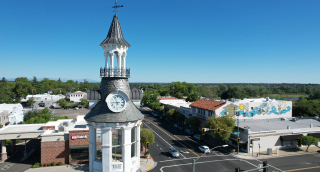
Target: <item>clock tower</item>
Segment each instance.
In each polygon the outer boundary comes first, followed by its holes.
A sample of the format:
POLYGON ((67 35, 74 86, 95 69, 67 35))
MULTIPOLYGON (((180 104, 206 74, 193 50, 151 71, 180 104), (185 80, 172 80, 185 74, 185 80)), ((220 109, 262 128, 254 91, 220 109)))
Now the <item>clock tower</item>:
POLYGON ((96 102, 89 113, 85 116, 85 120, 88 122, 89 128, 89 166, 90 172, 111 172, 115 171, 132 172, 140 171, 140 127, 143 117, 144 117, 131 100, 136 99, 135 96, 141 97, 141 95, 132 94, 129 86, 128 79, 130 76, 130 69, 126 69, 126 63, 127 51, 130 46, 130 44, 124 39, 118 17, 115 13, 107 36, 100 45, 104 51, 105 63, 103 68, 100 68, 100 75, 101 79, 100 90, 88 90, 88 100, 96 102), (115 58, 117 62, 115 67, 115 58))

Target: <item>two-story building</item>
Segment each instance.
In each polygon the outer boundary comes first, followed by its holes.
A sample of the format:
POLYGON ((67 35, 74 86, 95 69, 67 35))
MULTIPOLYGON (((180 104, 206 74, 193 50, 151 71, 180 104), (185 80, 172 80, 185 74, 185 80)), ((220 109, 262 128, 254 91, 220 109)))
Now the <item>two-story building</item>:
POLYGON ((77 91, 70 94, 70 101, 79 102, 81 102, 82 99, 87 100, 87 93, 79 91, 77 91))

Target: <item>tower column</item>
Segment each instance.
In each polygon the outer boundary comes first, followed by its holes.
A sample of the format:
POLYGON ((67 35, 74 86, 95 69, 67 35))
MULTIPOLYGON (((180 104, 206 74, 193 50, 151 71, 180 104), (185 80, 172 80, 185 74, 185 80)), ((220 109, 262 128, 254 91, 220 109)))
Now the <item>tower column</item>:
MULTIPOLYGON (((136 146, 136 156, 139 157, 140 157, 140 128, 141 124, 139 125, 137 125, 136 132, 136 141, 137 139, 136 146)), ((140 168, 140 165, 139 166, 140 168)))
POLYGON ((104 54, 105 58, 105 68, 106 72, 105 73, 105 77, 109 76, 108 75, 108 55, 109 57, 108 53, 105 52, 104 54))
POLYGON ((123 53, 122 57, 123 59, 123 63, 122 68, 123 66, 122 70, 123 68, 122 72, 122 75, 125 76, 126 72, 126 53, 123 53))
POLYGON ((114 53, 110 53, 110 75, 111 77, 115 74, 113 74, 114 64, 113 66, 114 62, 114 53))
POLYGON ((121 65, 121 58, 122 54, 120 52, 117 56, 117 72, 118 76, 121 76, 121 68, 122 70, 121 65))
POLYGON ((93 163, 95 159, 96 153, 95 147, 96 137, 96 133, 95 128, 94 128, 91 126, 89 126, 89 165, 90 169, 89 167, 90 172, 93 172, 93 163))
POLYGON ((123 158, 123 172, 131 172, 132 163, 131 160, 131 127, 127 127, 123 128, 124 137, 123 138, 123 150, 122 154, 123 158))
POLYGON ((101 131, 101 135, 102 143, 101 147, 102 151, 102 172, 111 172, 112 160, 112 128, 110 127, 106 128, 102 128, 101 131))

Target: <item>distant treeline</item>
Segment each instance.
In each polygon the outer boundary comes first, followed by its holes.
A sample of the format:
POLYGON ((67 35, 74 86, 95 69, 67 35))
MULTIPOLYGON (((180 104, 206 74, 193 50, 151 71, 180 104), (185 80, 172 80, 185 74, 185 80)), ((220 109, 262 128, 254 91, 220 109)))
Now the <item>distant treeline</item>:
MULTIPOLYGON (((196 99, 197 96, 201 96, 214 99, 242 98, 259 97, 273 97, 275 96, 286 97, 286 95, 291 95, 304 96, 313 95, 316 91, 320 90, 320 84, 297 84, 287 83, 280 84, 264 83, 258 84, 254 83, 250 84, 246 83, 227 83, 223 84, 207 83, 197 83, 175 82, 171 83, 130 83, 130 87, 133 88, 143 89, 145 93, 147 92, 153 95, 168 96, 172 96, 180 98, 193 96, 192 100, 196 99)), ((29 80, 25 77, 19 77, 13 82, 9 82, 3 77, 0 84, 0 103, 8 103, 19 102, 21 97, 32 94, 46 93, 51 90, 53 94, 66 94, 66 92, 82 91, 85 92, 88 90, 99 89, 101 83, 90 83, 87 81, 80 82, 71 80, 63 83, 60 79, 56 80, 52 80, 45 78, 39 82, 35 76, 32 80, 29 80)))

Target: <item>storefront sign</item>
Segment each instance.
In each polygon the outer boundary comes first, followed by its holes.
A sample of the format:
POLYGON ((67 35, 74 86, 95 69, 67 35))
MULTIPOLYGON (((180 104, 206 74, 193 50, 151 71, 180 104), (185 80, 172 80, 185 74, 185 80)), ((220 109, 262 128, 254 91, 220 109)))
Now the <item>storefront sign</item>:
POLYGON ((72 135, 71 138, 72 140, 81 139, 87 139, 87 135, 80 136, 76 135, 72 135))

